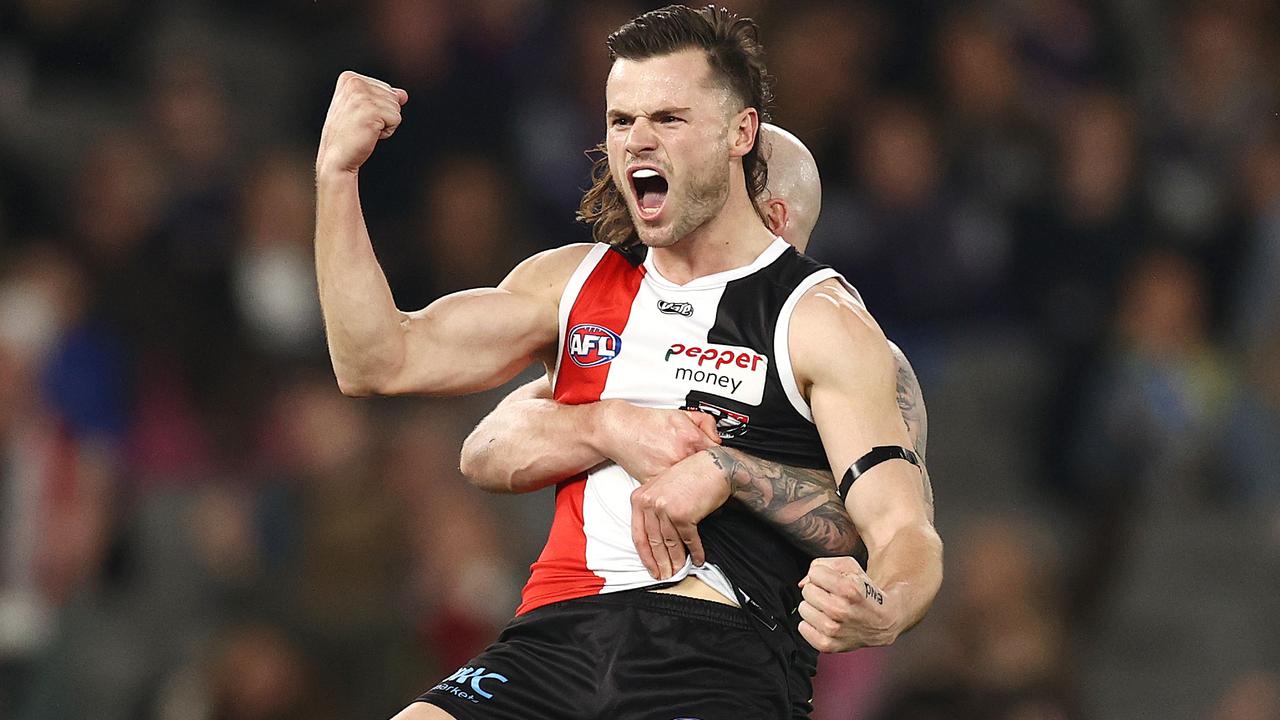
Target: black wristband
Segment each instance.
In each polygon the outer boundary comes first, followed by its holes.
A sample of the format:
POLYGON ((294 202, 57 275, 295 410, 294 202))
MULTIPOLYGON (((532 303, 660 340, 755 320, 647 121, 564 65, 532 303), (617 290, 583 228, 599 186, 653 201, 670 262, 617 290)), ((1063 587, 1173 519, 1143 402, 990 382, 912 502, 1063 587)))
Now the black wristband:
POLYGON ((846 472, 838 489, 839 496, 844 499, 853 483, 863 474, 875 466, 888 460, 902 459, 920 468, 919 458, 913 451, 900 446, 877 446, 853 463, 846 472))

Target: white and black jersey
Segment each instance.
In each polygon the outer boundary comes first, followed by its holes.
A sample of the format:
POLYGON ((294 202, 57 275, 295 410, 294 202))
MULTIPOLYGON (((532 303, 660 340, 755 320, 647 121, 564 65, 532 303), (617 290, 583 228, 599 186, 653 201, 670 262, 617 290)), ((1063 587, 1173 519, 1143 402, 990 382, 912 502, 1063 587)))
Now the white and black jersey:
MULTIPOLYGON (((570 278, 560 302, 560 344, 554 378, 554 398, 569 405, 618 398, 645 407, 699 409, 715 416, 723 444, 766 459, 804 468, 826 468, 827 460, 808 405, 799 390, 791 366, 788 335, 792 313, 801 296, 820 281, 841 277, 777 239, 750 265, 676 285, 661 276, 644 246, 625 252, 601 244, 593 247, 570 278)), ((545 549, 533 567, 518 614, 562 600, 656 585, 632 546, 630 495, 639 483, 616 464, 608 463, 557 484, 555 517, 545 549)), ((798 641, 793 613, 800 600, 797 584, 812 559, 740 503, 732 500, 698 525, 709 562, 699 567, 686 560, 673 582, 692 574, 798 641)), ((795 661, 807 666, 816 661, 816 653, 800 640, 795 661)))

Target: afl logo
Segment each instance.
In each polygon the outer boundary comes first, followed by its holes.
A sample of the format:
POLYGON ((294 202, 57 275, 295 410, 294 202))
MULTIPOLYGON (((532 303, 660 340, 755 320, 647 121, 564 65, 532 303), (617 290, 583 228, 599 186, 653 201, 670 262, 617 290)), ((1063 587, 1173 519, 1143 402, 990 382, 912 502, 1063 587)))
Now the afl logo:
POLYGON ((618 334, 602 326, 593 324, 578 324, 568 331, 568 355, 573 362, 580 367, 587 368, 609 363, 621 352, 621 339, 618 334))

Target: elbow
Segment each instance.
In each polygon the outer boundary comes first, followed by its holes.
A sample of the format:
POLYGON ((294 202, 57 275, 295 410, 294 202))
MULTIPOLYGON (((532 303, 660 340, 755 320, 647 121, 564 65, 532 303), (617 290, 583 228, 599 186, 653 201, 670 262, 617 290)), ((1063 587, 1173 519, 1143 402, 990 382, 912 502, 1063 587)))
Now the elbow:
POLYGON ((518 494, 528 492, 539 487, 536 474, 522 471, 518 469, 511 471, 504 471, 497 468, 469 466, 464 463, 461 468, 463 474, 471 485, 485 492, 497 494, 518 494))
POLYGON ((474 433, 464 443, 460 457, 459 470, 471 485, 485 492, 507 494, 514 492, 514 474, 501 471, 488 461, 487 442, 476 437, 474 433))
POLYGON ((365 384, 339 377, 337 377, 337 384, 340 391, 344 396, 356 398, 367 397, 372 395, 371 389, 365 384))
POLYGON ((484 492, 496 494, 513 494, 517 492, 514 488, 512 479, 504 475, 468 474, 464 471, 464 475, 472 486, 484 492))
POLYGON ((944 572, 944 552, 942 540, 932 523, 924 523, 917 530, 925 549, 924 554, 925 570, 924 577, 925 581, 924 588, 926 598, 925 610, 930 606, 940 590, 942 584, 944 572))
POLYGON ((362 398, 380 396, 389 396, 405 394, 408 390, 396 382, 397 373, 391 370, 375 372, 369 371, 356 371, 348 370, 344 371, 335 367, 335 376, 340 392, 349 397, 362 398))
POLYGON ((481 486, 486 464, 484 460, 486 442, 480 435, 476 429, 463 442, 459 460, 459 469, 462 475, 473 485, 481 486))
POLYGON ((336 376, 338 388, 344 396, 355 398, 366 398, 384 394, 376 384, 362 378, 356 378, 340 375, 336 376))
MULTIPOLYGON (((332 365, 339 390, 346 396, 362 398, 366 397, 399 395, 408 393, 412 389, 405 387, 404 376, 406 368, 403 354, 378 353, 372 350, 354 356, 336 352, 331 348, 332 365)), ((429 392, 429 388, 415 389, 414 392, 429 392)))
POLYGON ((486 491, 491 484, 491 480, 484 471, 484 463, 479 459, 477 450, 472 445, 470 437, 464 444, 459 462, 459 470, 469 483, 486 491))

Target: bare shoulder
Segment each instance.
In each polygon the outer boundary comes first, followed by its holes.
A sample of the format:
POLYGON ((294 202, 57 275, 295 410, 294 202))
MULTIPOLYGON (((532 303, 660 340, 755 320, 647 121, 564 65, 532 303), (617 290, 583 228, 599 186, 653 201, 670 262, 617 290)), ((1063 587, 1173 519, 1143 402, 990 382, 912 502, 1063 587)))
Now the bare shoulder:
POLYGON ((792 316, 789 337, 791 357, 798 381, 806 385, 828 373, 846 373, 852 369, 874 375, 885 374, 891 376, 896 372, 896 362, 885 334, 868 311, 839 280, 831 279, 819 283, 805 293, 797 304, 792 316))
POLYGON ((532 295, 557 303, 571 275, 595 244, 589 243, 575 243, 539 252, 529 257, 517 265, 498 286, 512 293, 532 295))
POLYGON ((816 284, 802 295, 791 317, 791 347, 796 348, 827 349, 827 354, 843 350, 855 350, 874 353, 892 359, 888 344, 888 339, 866 307, 837 279, 833 278, 816 284))

